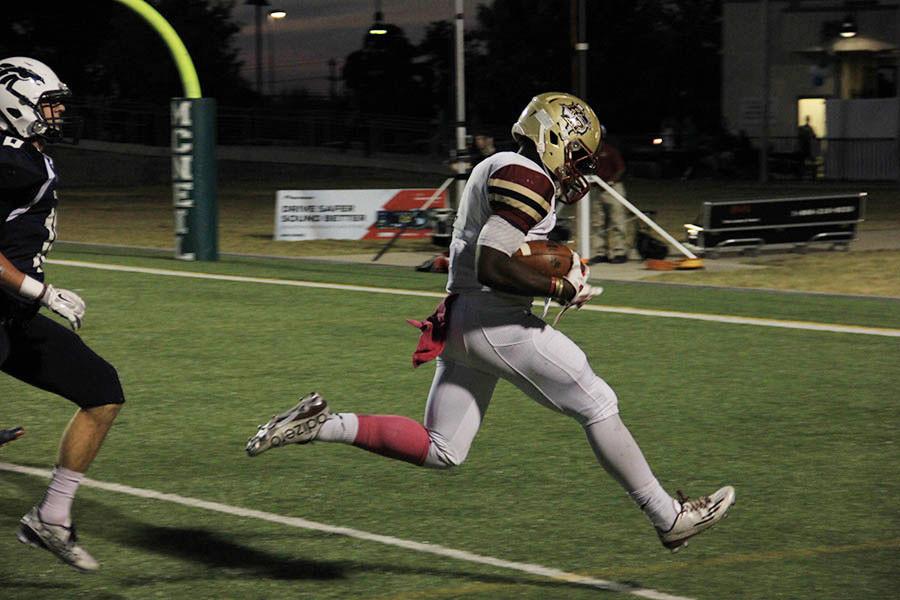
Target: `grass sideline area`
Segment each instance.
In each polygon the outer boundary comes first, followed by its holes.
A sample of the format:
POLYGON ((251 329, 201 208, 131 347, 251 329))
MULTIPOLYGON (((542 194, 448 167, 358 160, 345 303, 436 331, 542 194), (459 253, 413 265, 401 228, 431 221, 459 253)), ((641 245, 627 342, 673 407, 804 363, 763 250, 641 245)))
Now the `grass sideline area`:
POLYGON ((668 272, 655 276, 654 281, 704 285, 810 291, 829 293, 871 295, 900 298, 900 250, 873 250, 867 251, 835 252, 820 252, 803 255, 783 254, 778 256, 747 260, 748 264, 756 265, 761 268, 750 270, 726 271, 668 272))
MULTIPOLYGON (((242 446, 257 424, 313 388, 323 393, 337 409, 421 417, 433 367, 410 368, 416 333, 403 319, 427 315, 436 301, 431 298, 109 272, 50 263, 53 282, 82 292, 90 307, 82 337, 119 369, 129 400, 90 476, 97 479, 348 527, 650 588, 686 598, 798 599, 893 598, 896 591, 895 561, 900 542, 897 496, 894 381, 900 352, 893 338, 578 311, 562 320, 561 328, 584 348, 596 370, 617 390, 623 415, 665 486, 698 495, 727 482, 736 486, 739 501, 731 517, 676 556, 664 551, 646 520, 596 463, 578 425, 533 403, 502 382, 466 465, 449 473, 417 469, 348 447, 320 444, 279 449, 249 460, 242 446)), ((23 548, 11 535, 17 520, 43 492, 42 479, 0 471, 0 556, 5 557, 0 579, 5 599, 51 594, 72 598, 277 597, 380 600, 597 598, 598 590, 518 572, 84 487, 74 509, 84 544, 104 563, 97 576, 82 577, 43 552, 23 548)), ((803 314, 809 320, 900 328, 900 304, 890 300, 621 283, 601 298, 618 304, 777 318, 803 314)), ((439 291, 441 281, 406 269, 284 261, 236 260, 213 264, 187 264, 149 257, 92 257, 92 261, 239 275, 439 291)), ((71 412, 65 402, 4 377, 4 417, 26 426, 29 435, 0 451, 0 461, 48 469, 61 431, 71 412)), ((65 254, 54 258, 86 260, 86 255, 65 254)))
MULTIPOLYGON (((868 191, 866 221, 859 226, 861 230, 896 230, 900 236, 900 191, 895 184, 873 183, 776 182, 765 186, 754 182, 686 181, 632 179, 627 182, 628 197, 644 210, 655 211, 655 220, 679 238, 683 237, 683 224, 696 218, 704 201, 737 198, 791 197, 868 191)), ((298 257, 376 253, 384 241, 341 241, 277 242, 273 240, 275 192, 279 189, 306 189, 385 187, 426 187, 440 184, 417 176, 411 179, 336 180, 313 174, 309 181, 300 182, 275 178, 258 185, 239 183, 224 185, 219 193, 220 215, 220 250, 226 253, 298 257)), ((762 268, 750 272, 681 272, 655 276, 658 280, 720 286, 759 287, 900 297, 900 254, 896 252, 860 252, 852 249, 850 253, 815 252, 807 256, 786 255, 775 261, 760 259, 754 262, 762 268)), ((168 186, 138 186, 126 188, 76 188, 62 191, 59 224, 61 240, 83 243, 120 245, 162 249, 173 247, 173 217, 168 186)), ((390 252, 438 252, 427 240, 400 240, 390 252)))

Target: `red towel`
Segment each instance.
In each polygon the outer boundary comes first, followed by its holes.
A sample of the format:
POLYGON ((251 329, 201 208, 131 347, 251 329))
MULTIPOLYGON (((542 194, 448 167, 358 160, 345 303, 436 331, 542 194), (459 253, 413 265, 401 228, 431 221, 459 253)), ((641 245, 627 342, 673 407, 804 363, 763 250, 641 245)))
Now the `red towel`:
POLYGON ((433 313, 423 321, 408 319, 407 322, 421 330, 421 334, 416 348, 412 357, 414 368, 432 360, 441 354, 444 348, 449 328, 449 311, 458 294, 451 294, 442 300, 433 313))

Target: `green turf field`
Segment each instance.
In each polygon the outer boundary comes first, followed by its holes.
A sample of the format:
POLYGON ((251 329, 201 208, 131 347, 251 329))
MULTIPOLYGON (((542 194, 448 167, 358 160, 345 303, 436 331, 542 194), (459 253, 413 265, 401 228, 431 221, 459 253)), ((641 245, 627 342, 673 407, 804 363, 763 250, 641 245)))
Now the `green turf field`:
MULTIPOLYGON (((129 400, 90 476, 95 479, 449 548, 518 563, 528 563, 688 599, 895 599, 900 541, 896 390, 900 357, 899 338, 585 311, 566 316, 560 327, 585 349, 595 369, 618 391, 622 414, 666 488, 696 495, 730 482, 739 500, 729 519, 676 556, 663 550, 647 521, 596 463, 577 424, 537 406, 508 384, 501 384, 466 464, 450 473, 422 470, 343 446, 320 444, 279 449, 249 460, 242 447, 257 425, 313 388, 323 393, 337 410, 421 416, 433 367, 410 368, 416 333, 403 319, 428 315, 435 298, 107 271, 51 263, 54 284, 80 291, 89 304, 83 338, 118 368, 129 400)), ((97 575, 83 576, 13 539, 17 520, 41 496, 45 483, 40 477, 0 471, 0 588, 4 598, 208 598, 517 599, 633 597, 511 569, 432 555, 415 550, 87 487, 79 491, 75 514, 84 544, 104 565, 97 575)), ((607 282, 598 303, 615 306, 900 329, 900 302, 893 300, 607 282)), ((67 253, 52 258, 151 268, 440 292, 442 277, 391 268, 284 261, 232 260, 206 266, 162 259, 67 253)), ((0 450, 0 462, 45 469, 51 466, 59 433, 73 410, 67 403, 2 376, 2 426, 24 424, 28 436, 0 450)))

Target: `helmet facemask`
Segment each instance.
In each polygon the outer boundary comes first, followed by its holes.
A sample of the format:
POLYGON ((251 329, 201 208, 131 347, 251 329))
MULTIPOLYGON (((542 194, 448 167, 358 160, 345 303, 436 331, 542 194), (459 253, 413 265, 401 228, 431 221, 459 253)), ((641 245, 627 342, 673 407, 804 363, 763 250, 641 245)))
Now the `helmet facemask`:
POLYGON ((77 143, 80 138, 83 121, 80 117, 63 116, 64 112, 69 111, 66 103, 72 96, 68 88, 63 83, 61 89, 42 93, 36 104, 35 109, 40 118, 30 126, 30 133, 34 136, 50 142, 77 143), (63 110, 58 110, 61 105, 63 110))
POLYGON ((590 183, 585 176, 596 174, 597 166, 596 155, 591 153, 576 140, 566 145, 564 163, 555 173, 561 188, 560 201, 566 204, 573 204, 577 202, 587 194, 590 188, 590 183))

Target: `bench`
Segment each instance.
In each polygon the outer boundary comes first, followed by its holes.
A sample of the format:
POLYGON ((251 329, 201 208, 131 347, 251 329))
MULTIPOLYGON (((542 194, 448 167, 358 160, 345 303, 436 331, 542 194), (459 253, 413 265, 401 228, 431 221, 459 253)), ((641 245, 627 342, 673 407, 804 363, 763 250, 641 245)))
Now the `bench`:
POLYGON ((695 223, 685 225, 689 245, 713 258, 718 251, 727 248, 738 248, 751 253, 758 252, 763 246, 775 244, 792 244, 798 251, 804 251, 808 244, 829 243, 832 249, 847 249, 850 242, 855 239, 857 224, 864 220, 866 192, 848 194, 790 198, 704 202, 702 212, 695 223))

